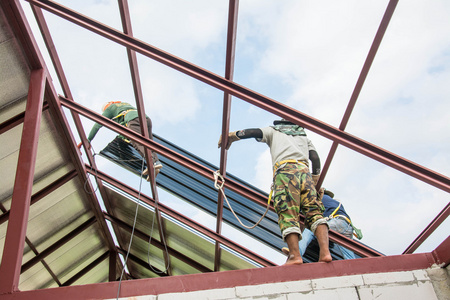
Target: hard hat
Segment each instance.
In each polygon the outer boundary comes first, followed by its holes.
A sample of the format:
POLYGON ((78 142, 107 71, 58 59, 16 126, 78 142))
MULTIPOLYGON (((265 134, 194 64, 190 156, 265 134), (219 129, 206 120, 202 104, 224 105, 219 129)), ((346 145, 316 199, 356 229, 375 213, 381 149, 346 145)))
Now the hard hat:
POLYGON ((120 103, 122 101, 109 101, 111 102, 106 102, 102 107, 102 112, 103 112, 112 104, 116 103, 120 103))

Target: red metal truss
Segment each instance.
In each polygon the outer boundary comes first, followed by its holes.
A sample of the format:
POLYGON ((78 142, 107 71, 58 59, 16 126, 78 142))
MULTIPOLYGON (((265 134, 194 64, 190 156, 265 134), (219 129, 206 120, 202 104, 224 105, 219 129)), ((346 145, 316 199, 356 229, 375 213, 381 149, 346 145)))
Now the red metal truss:
MULTIPOLYGON (((191 228, 208 237, 247 257, 263 266, 274 266, 275 264, 269 260, 260 256, 219 234, 189 218, 181 214, 167 206, 161 203, 157 204, 161 212, 190 227, 191 228)), ((156 204, 154 200, 141 192, 141 193, 119 181, 98 170, 90 170, 88 171, 97 176, 102 180, 136 198, 140 197, 141 200, 154 208, 156 204)))
MULTIPOLYGON (((301 125, 333 142, 321 175, 319 187, 326 175, 338 146, 342 145, 444 191, 450 192, 450 178, 396 155, 345 132, 346 126, 397 4, 399 0, 390 0, 338 129, 332 126, 233 82, 234 59, 239 0, 230 0, 229 5, 225 76, 220 76, 152 46, 133 37, 127 0, 118 0, 123 32, 109 27, 50 0, 27 0, 30 4, 46 44, 65 97, 58 96, 47 74, 46 66, 17 0, 2 0, 1 4, 22 48, 31 70, 31 74, 26 113, 18 115, 0 124, 0 134, 23 122, 23 130, 11 208, 9 212, 1 206, 3 213, 0 217, 0 224, 8 220, 8 226, 0 270, 0 299, 46 299, 115 298, 120 288, 120 297, 130 297, 192 291, 214 288, 220 288, 358 274, 414 270, 428 268, 436 264, 444 267, 450 264, 450 236, 430 253, 412 254, 420 245, 450 214, 449 203, 411 244, 402 255, 385 257, 376 251, 330 230, 330 240, 335 241, 366 258, 333 262, 319 265, 309 264, 279 267, 269 260, 237 244, 221 235, 223 204, 223 197, 219 192, 215 232, 164 205, 159 202, 150 151, 155 151, 213 181, 211 170, 151 140, 146 125, 144 104, 137 61, 136 52, 205 83, 224 92, 222 126, 222 144, 226 144, 229 128, 232 96, 301 125), (137 264, 148 268, 148 264, 120 247, 116 247, 105 220, 111 222, 120 243, 120 229, 131 232, 131 227, 112 214, 103 180, 132 196, 140 196, 141 200, 155 208, 161 241, 151 240, 156 247, 164 248, 165 234, 162 212, 214 240, 216 244, 213 271, 168 246, 169 253, 205 274, 171 276, 170 265, 163 277, 158 278, 75 286, 70 286, 109 257, 109 281, 116 281, 117 254, 126 255, 137 264), (42 12, 41 8, 121 45, 126 48, 142 134, 138 134, 78 104, 74 100, 42 12), (91 152, 85 151, 90 165, 86 167, 80 158, 73 135, 63 111, 63 106, 70 110, 77 130, 84 146, 88 145, 79 114, 145 146, 145 154, 152 184, 152 198, 141 193, 98 170, 91 152), (39 253, 25 236, 30 205, 38 201, 77 175, 87 183, 88 197, 94 216, 48 248, 39 253), (41 113, 48 109, 53 118, 55 125, 61 134, 75 168, 35 194, 31 196, 41 113), (109 249, 71 278, 61 284, 43 260, 59 247, 94 223, 98 223, 109 249), (66 287, 22 292, 18 291, 19 275, 39 262, 43 263, 57 284, 66 287), (267 268, 262 268, 224 272, 211 272, 220 270, 220 244, 225 246, 267 268), (108 212, 103 212, 88 177, 89 173, 95 174, 96 181, 108 212), (37 256, 22 265, 22 257, 25 242, 29 244, 37 256)), ((226 177, 225 187, 264 207, 267 200, 264 196, 226 177)), ((227 162, 227 151, 222 147, 220 154, 220 171, 225 177, 227 162)), ((138 230, 134 230, 137 237, 148 240, 148 235, 138 230)), ((166 265, 170 262, 164 257, 166 265)))
POLYGON ((298 266, 280 266, 261 268, 197 274, 124 281, 72 286, 68 287, 19 292, 12 294, 1 295, 1 300, 20 300, 31 299, 38 300, 51 298, 68 300, 83 299, 111 299, 116 297, 121 284, 119 298, 128 298, 149 295, 157 295, 167 293, 176 293, 197 291, 201 290, 230 288, 238 286, 254 285, 334 277, 375 273, 412 271, 422 269, 426 269, 436 264, 446 266, 450 261, 450 238, 448 238, 431 253, 421 253, 405 255, 385 256, 381 257, 334 261, 329 263, 320 263, 320 268, 315 264, 305 264, 298 266))
POLYGON ((347 133, 344 131, 320 121, 294 109, 224 78, 152 46, 134 38, 128 36, 119 31, 107 26, 56 3, 46 0, 26 0, 63 18, 135 51, 210 85, 261 108, 300 125, 314 132, 353 150, 427 183, 450 193, 450 178, 394 154, 347 133))
MULTIPOLYGON (((236 39, 239 0, 230 0, 229 3, 228 22, 226 55, 225 68, 225 78, 229 80, 233 80, 236 39)), ((222 125, 222 145, 225 145, 228 137, 231 109, 231 94, 224 92, 222 125)), ((223 215, 223 209, 224 199, 222 193, 218 193, 218 200, 217 211, 216 232, 221 235, 223 215)), ((227 153, 226 147, 222 147, 220 151, 220 164, 219 169, 221 175, 226 175, 227 153)), ((216 243, 215 250, 215 259, 214 270, 217 271, 220 269, 220 255, 221 249, 219 243, 216 243)))
MULTIPOLYGON (((214 180, 214 176, 210 169, 196 162, 189 159, 170 149, 159 144, 152 140, 146 139, 135 132, 82 106, 76 102, 70 101, 60 96, 61 104, 94 121, 122 135, 143 145, 188 168, 209 179, 214 180)), ((230 178, 228 178, 223 186, 265 207, 267 204, 265 196, 254 191, 234 181, 230 178)), ((369 256, 379 256, 380 253, 364 245, 360 244, 337 233, 331 233, 329 238, 333 241, 338 241, 345 246, 364 257, 369 256)))
MULTIPOLYGON (((363 86, 382 40, 395 9, 398 2, 398 0, 390 0, 389 4, 383 17, 373 42, 368 54, 357 82, 350 99, 340 125, 338 129, 344 131, 346 127, 352 112, 363 86)), ((321 175, 317 184, 317 187, 320 188, 323 182, 335 153, 339 144, 334 140, 331 147, 326 160, 323 167, 321 175)))
POLYGON ((44 69, 38 69, 31 72, 27 103, 26 104, 26 112, 24 120, 16 174, 12 197, 10 215, 6 235, 5 243, 0 268, 0 274, 10 274, 1 279, 0 286, 0 293, 10 293, 18 290, 20 273, 29 213, 38 145, 45 85, 46 74, 44 69))

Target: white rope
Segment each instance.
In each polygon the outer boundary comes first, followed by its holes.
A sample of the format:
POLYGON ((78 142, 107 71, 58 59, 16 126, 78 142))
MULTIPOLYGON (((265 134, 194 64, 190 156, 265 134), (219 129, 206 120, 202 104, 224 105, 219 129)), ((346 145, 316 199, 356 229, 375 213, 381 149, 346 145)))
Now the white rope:
POLYGON ((221 175, 219 170, 218 170, 213 173, 215 181, 214 185, 216 189, 220 190, 228 206, 235 217, 242 226, 248 229, 252 229, 256 227, 263 219, 266 215, 270 207, 270 203, 272 192, 271 193, 269 197, 268 204, 266 210, 262 216, 258 221, 257 223, 250 227, 243 224, 232 208, 225 194, 223 187, 225 183, 225 180, 222 175, 221 175), (219 186, 218 181, 219 177, 221 181, 221 183, 219 186))

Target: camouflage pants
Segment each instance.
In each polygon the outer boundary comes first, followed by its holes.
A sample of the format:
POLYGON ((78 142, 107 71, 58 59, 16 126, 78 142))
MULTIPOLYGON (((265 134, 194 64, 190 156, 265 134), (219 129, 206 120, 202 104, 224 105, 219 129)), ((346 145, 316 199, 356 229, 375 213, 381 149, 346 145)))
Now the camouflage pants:
POLYGON ((317 194, 313 180, 308 168, 302 164, 288 163, 283 167, 278 169, 275 174, 274 181, 274 194, 273 198, 275 210, 278 216, 278 223, 284 239, 287 234, 283 234, 287 229, 287 232, 296 232, 300 233, 300 228, 299 217, 300 211, 306 218, 305 225, 309 230, 312 224, 323 218, 324 207, 317 194))

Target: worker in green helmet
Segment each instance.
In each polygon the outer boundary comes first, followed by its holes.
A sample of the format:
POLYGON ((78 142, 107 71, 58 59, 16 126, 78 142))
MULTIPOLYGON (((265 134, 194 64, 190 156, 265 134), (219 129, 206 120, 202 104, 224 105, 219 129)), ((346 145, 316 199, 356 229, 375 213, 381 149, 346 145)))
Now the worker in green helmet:
MULTIPOLYGON (((134 131, 141 134, 141 129, 137 111, 135 107, 128 103, 120 101, 112 101, 105 103, 102 107, 103 116, 129 128, 134 131)), ((155 174, 158 174, 162 166, 161 162, 160 162, 156 153, 152 151, 151 152, 153 162, 153 166, 155 170, 155 174)), ((88 141, 91 142, 94 138, 99 130, 103 126, 97 122, 92 128, 88 136, 88 141)), ((139 152, 142 157, 145 157, 144 150, 144 146, 132 140, 130 142, 135 149, 139 152)), ((153 139, 152 132, 152 123, 150 118, 146 115, 146 119, 149 136, 150 139, 153 139)), ((143 172, 143 176, 147 176, 147 180, 149 180, 147 167, 143 172)), ((77 146, 81 147, 81 143, 77 146)))

